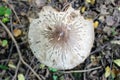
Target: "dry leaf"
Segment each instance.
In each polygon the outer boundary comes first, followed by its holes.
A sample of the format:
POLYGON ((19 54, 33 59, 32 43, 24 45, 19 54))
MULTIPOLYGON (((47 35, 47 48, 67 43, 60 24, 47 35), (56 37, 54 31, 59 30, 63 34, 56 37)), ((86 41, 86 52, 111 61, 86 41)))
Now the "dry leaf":
POLYGON ((8 64, 9 67, 13 69, 16 69, 16 67, 11 60, 8 64))
POLYGON ((111 73, 112 78, 115 78, 116 74, 116 70, 114 68, 113 70, 112 68, 111 73))
POLYGON ((103 29, 104 32, 108 34, 106 35, 111 35, 111 28, 107 26, 106 25, 103 29))
POLYGON ((106 77, 110 76, 111 72, 111 70, 109 66, 108 65, 105 69, 105 77, 108 78, 106 77))
POLYGON ((86 2, 91 4, 94 5, 95 4, 95 0, 86 0, 86 2))
POLYGON ((14 36, 17 37, 21 35, 22 33, 23 32, 19 29, 14 29, 13 32, 14 36))
POLYGON ((84 13, 86 8, 84 5, 81 9, 81 12, 84 13))
POLYGON ((107 25, 112 26, 114 23, 113 17, 112 16, 108 16, 107 15, 106 20, 107 25))
POLYGON ((94 28, 97 28, 99 24, 98 20, 97 22, 96 20, 94 23, 94 28))
POLYGON ((107 9, 106 5, 101 5, 100 8, 100 13, 105 15, 108 14, 110 13, 108 12, 107 11, 108 7, 107 9))
POLYGON ((112 44, 116 44, 120 45, 120 40, 115 40, 111 41, 112 44))

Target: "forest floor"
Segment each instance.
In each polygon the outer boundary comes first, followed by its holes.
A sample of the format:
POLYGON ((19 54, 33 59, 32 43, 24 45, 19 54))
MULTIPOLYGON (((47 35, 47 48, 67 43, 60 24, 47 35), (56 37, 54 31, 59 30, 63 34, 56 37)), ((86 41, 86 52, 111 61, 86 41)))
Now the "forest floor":
POLYGON ((120 80, 120 0, 67 0, 0 0, 0 80, 40 80, 38 79, 45 80, 120 80), (28 35, 27 35, 29 30, 30 18, 38 18, 38 17, 37 13, 40 11, 43 6, 49 5, 55 8, 59 11, 61 11, 67 4, 71 4, 74 9, 80 10, 81 15, 87 18, 93 19, 94 23, 95 33, 95 39, 93 47, 90 55, 85 61, 85 62, 79 65, 73 69, 72 70, 64 71, 59 71, 55 69, 51 68, 49 68, 40 63, 35 57, 30 49, 28 41, 28 35))

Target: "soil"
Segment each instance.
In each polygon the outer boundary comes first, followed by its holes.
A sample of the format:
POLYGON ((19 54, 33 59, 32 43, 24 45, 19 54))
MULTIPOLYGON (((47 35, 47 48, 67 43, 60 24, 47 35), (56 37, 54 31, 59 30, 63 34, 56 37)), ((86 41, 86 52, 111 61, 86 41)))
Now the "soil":
MULTIPOLYGON (((68 0, 0 0, 0 6, 6 6, 6 7, 11 9, 12 13, 9 17, 9 22, 5 23, 4 23, 11 32, 16 40, 18 45, 21 52, 22 57, 25 62, 38 74, 41 79, 50 80, 120 80, 120 64, 120 60, 117 65, 113 60, 120 59, 120 0, 68 0), (50 70, 47 66, 43 66, 35 57, 30 49, 27 36, 29 28, 29 26, 31 18, 38 18, 38 17, 37 13, 40 11, 43 6, 49 5, 55 8, 59 11, 63 11, 68 7, 65 5, 69 5, 70 3, 74 9, 79 9, 81 14, 82 15, 87 19, 93 19, 94 23, 97 22, 95 29, 95 41, 93 47, 91 51, 91 55, 86 59, 84 63, 83 63, 71 70, 67 70, 67 71, 72 71, 73 72, 63 73, 59 71, 50 70), (99 69, 95 69, 90 71, 82 72, 75 72, 73 71, 88 70, 96 67, 100 67, 99 69), (14 32, 15 28, 21 31, 21 33, 19 34, 14 32), (14 36, 14 34, 18 34, 18 36, 14 36), (106 76, 106 74, 108 75, 110 76, 106 76), (107 69, 110 68, 110 70, 107 69), (85 8, 84 10, 82 9, 85 8)), ((3 25, 0 24, 0 80, 25 80, 19 78, 19 74, 22 74, 25 79, 26 80, 38 80, 38 78, 32 72, 28 67, 21 62, 20 57, 17 51, 16 46, 6 30, 4 29, 3 25), (3 40, 7 40, 8 42, 6 46, 3 46, 2 43, 3 40)), ((1 21, 4 16, 0 16, 1 21)))

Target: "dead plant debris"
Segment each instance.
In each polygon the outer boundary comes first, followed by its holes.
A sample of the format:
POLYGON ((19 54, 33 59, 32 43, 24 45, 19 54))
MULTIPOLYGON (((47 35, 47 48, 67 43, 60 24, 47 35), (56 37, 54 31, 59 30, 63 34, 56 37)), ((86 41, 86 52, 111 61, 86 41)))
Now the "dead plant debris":
POLYGON ((0 22, 1 20, 0 27, 0 80, 120 80, 120 43, 119 45, 120 39, 120 1, 118 0, 0 0, 0 22), (41 66, 42 64, 35 58, 30 49, 28 41, 28 31, 30 22, 30 20, 31 22, 33 17, 34 19, 38 18, 38 14, 37 13, 41 10, 43 6, 47 5, 51 6, 59 11, 63 11, 67 10, 67 9, 70 4, 74 9, 79 10, 82 16, 86 19, 90 19, 94 21, 95 33, 95 41, 93 47, 91 51, 91 55, 85 60, 85 62, 79 65, 73 69, 72 70, 62 71, 57 70, 53 68, 50 68, 46 66, 42 66, 42 69, 41 66), (4 28, 3 24, 5 24, 10 33, 4 28), (13 38, 15 39, 16 43, 15 45, 14 42, 13 38), (16 44, 18 44, 17 46, 18 48, 16 48, 16 44), (20 50, 21 53, 19 53, 20 50))

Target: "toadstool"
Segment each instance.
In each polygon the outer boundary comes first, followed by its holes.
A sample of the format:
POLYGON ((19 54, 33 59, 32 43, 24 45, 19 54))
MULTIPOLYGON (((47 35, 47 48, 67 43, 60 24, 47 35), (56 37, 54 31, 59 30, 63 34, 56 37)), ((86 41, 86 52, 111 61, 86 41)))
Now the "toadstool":
POLYGON ((71 69, 75 67, 81 63, 89 56, 91 49, 93 45, 94 39, 94 29, 92 20, 88 20, 84 19, 84 17, 80 15, 79 10, 75 10, 70 6, 66 11, 62 12, 56 10, 50 6, 44 6, 40 12, 39 13, 38 12, 39 18, 33 20, 30 24, 28 35, 30 47, 33 53, 38 60, 42 63, 50 67, 55 68, 59 70, 62 70, 71 69))

